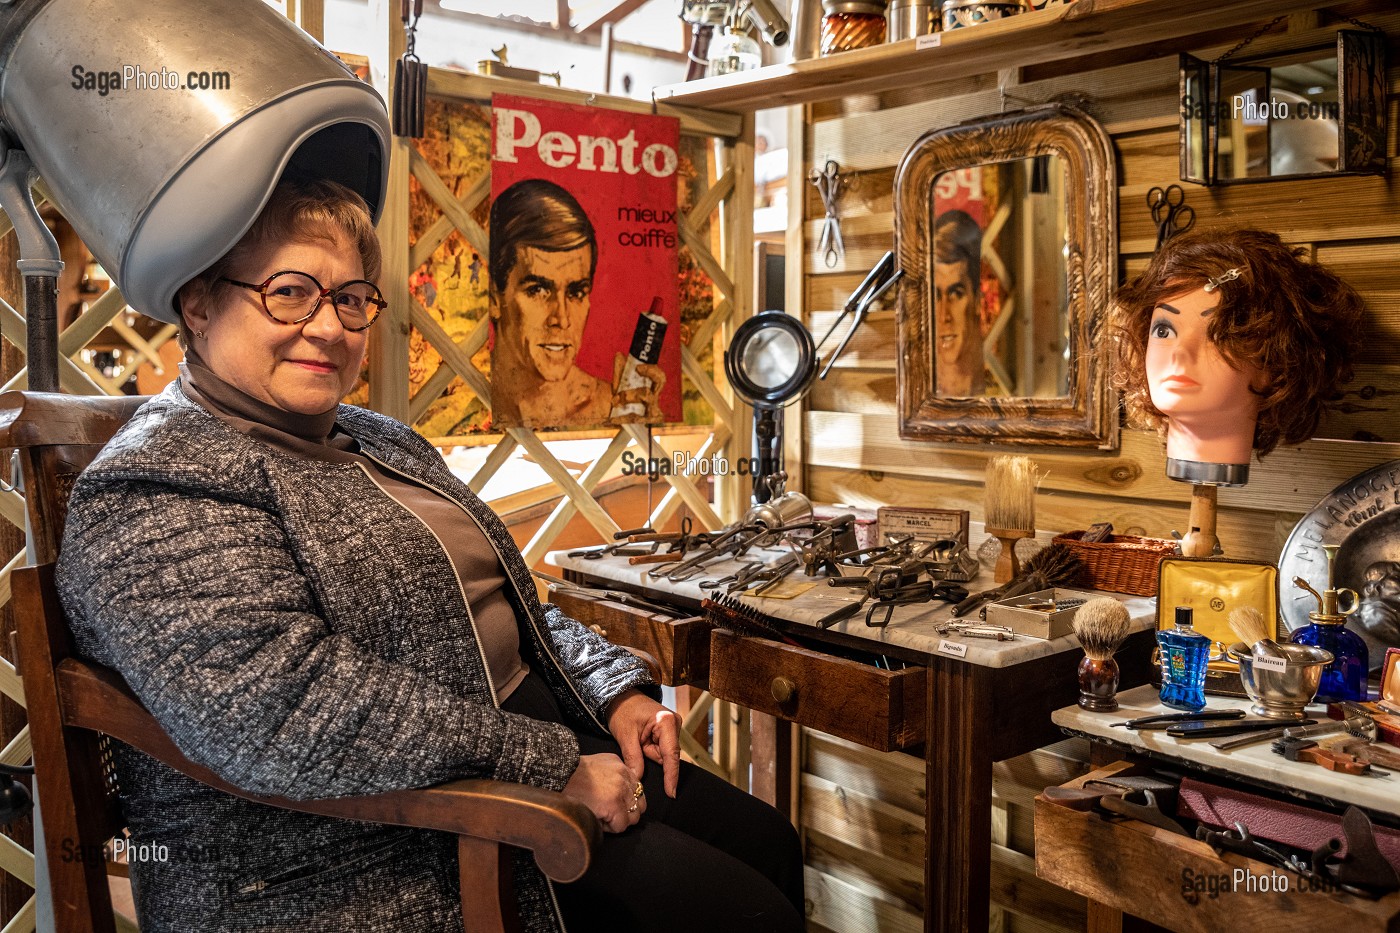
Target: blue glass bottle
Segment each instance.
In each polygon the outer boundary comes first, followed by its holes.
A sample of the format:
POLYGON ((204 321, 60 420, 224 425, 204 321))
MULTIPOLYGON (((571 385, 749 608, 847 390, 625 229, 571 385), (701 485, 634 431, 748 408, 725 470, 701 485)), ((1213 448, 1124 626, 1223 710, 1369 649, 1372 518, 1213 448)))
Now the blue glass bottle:
POLYGON ((1210 639, 1194 630, 1192 608, 1178 605, 1175 610, 1175 628, 1156 633, 1160 651, 1161 677, 1160 702, 1168 707, 1188 711, 1198 711, 1206 705, 1204 686, 1211 644, 1210 639))
POLYGON ((1348 629, 1340 622, 1317 622, 1318 613, 1310 613, 1310 624, 1294 632, 1292 638, 1293 643, 1321 648, 1333 654, 1334 660, 1323 672, 1315 702, 1326 703, 1345 701, 1365 701, 1369 654, 1367 646, 1361 637, 1348 629))
POLYGON ((1353 589, 1336 587, 1334 573, 1337 545, 1322 545, 1328 560, 1328 587, 1320 594, 1301 577, 1295 578, 1294 585, 1312 594, 1318 601, 1318 609, 1309 613, 1310 623, 1292 634, 1293 643, 1318 647, 1330 652, 1335 659, 1323 672, 1315 701, 1322 703, 1345 701, 1365 701, 1367 697, 1366 681, 1369 669, 1369 651, 1363 639, 1345 627, 1346 617, 1356 610, 1359 602, 1358 594, 1353 589), (1349 604, 1342 606, 1344 596, 1349 604))

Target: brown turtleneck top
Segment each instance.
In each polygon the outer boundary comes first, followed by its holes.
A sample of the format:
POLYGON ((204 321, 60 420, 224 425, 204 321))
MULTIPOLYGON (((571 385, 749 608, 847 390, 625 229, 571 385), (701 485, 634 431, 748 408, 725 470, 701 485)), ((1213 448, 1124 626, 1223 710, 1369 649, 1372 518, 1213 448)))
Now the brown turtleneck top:
POLYGON ((507 580, 497 554, 478 526, 457 504, 439 492, 389 470, 362 454, 356 441, 335 424, 337 408, 313 416, 286 411, 249 396, 215 375, 191 348, 181 366, 181 389, 196 403, 237 430, 276 449, 304 459, 358 464, 384 493, 420 521, 437 537, 455 570, 472 619, 499 704, 522 682, 529 670, 521 657, 516 615, 502 589, 507 580))

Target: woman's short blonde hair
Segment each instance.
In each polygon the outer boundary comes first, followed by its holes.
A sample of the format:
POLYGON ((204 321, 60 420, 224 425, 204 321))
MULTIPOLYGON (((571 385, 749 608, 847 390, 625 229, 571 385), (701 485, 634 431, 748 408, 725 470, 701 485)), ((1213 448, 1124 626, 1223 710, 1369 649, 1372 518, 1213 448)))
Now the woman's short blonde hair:
POLYGON ((1144 272, 1117 292, 1099 349, 1107 356, 1114 385, 1121 390, 1131 424, 1166 429, 1166 417, 1152 404, 1146 373, 1146 350, 1152 315, 1159 302, 1203 286, 1229 269, 1238 269, 1239 277, 1219 284, 1220 303, 1210 319, 1208 334, 1224 359, 1236 368, 1252 363, 1262 372, 1265 384, 1252 390, 1261 396, 1253 447, 1261 458, 1280 445, 1296 445, 1312 437, 1328 404, 1341 398, 1341 386, 1353 378, 1352 357, 1358 345, 1365 304, 1355 290, 1333 272, 1304 258, 1303 248, 1291 248, 1275 233, 1251 229, 1195 230, 1172 238, 1157 252, 1144 272))
MULTIPOLYGON (((243 237, 215 263, 182 286, 177 295, 177 304, 195 295, 216 301, 234 287, 224 281, 247 256, 272 244, 323 239, 334 242, 341 236, 347 237, 360 257, 365 279, 377 283, 382 267, 382 252, 369 208, 362 197, 343 185, 324 179, 285 179, 277 185, 263 210, 243 237)), ((180 333, 183 346, 188 347, 190 334, 182 318, 180 333)))

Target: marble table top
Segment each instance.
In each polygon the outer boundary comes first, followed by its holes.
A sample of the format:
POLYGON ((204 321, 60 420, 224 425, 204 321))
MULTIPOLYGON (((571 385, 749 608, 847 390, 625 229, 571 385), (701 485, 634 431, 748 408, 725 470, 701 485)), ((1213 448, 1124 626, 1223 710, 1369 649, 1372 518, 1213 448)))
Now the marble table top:
MULTIPOLYGON (((935 625, 951 618, 951 606, 941 602, 895 607, 890 623, 883 628, 866 626, 864 610, 828 629, 873 643, 868 650, 877 651, 879 645, 896 645, 922 654, 939 654, 986 667, 1007 667, 1064 651, 1080 649, 1073 634, 1049 641, 1021 635, 1008 642, 937 633, 935 625)), ((544 558, 549 565, 664 594, 674 594, 699 600, 711 594, 699 586, 700 580, 723 576, 741 567, 742 561, 726 561, 714 564, 703 577, 677 583, 646 576, 655 565, 628 565, 626 558, 608 557, 591 560, 556 551, 544 558)), ((858 598, 855 591, 827 586, 822 578, 809 581, 799 570, 786 578, 792 589, 807 581, 815 584, 791 598, 741 596, 743 602, 770 616, 796 623, 815 626, 818 619, 858 598)), ((1104 593, 1119 597, 1129 609, 1132 633, 1155 626, 1156 599, 1104 593)), ((750 552, 744 560, 761 558, 770 563, 791 552, 785 548, 750 552)), ((984 568, 982 574, 967 586, 971 593, 995 586, 991 572, 984 568)), ((985 538, 979 523, 974 522, 970 535, 975 547, 985 538)), ((1044 532, 1037 538, 1047 545, 1053 534, 1044 532)), ((975 612, 964 618, 970 622, 978 620, 975 612)))
MULTIPOLYGON (((1272 752, 1268 741, 1224 751, 1213 748, 1206 739, 1177 739, 1159 731, 1136 731, 1112 727, 1112 723, 1144 716, 1178 712, 1159 703, 1157 690, 1149 684, 1118 693, 1119 710, 1108 713, 1089 712, 1073 705, 1056 711, 1051 718, 1056 724, 1073 733, 1107 740, 1132 749, 1152 753, 1209 770, 1223 772, 1291 794, 1312 796, 1354 804, 1381 813, 1400 815, 1400 774, 1387 778, 1336 773, 1310 763, 1292 762, 1272 752)), ((1207 709, 1248 709, 1250 700, 1210 696, 1207 709)), ((1309 706, 1308 716, 1321 722, 1328 718, 1324 706, 1309 706)))

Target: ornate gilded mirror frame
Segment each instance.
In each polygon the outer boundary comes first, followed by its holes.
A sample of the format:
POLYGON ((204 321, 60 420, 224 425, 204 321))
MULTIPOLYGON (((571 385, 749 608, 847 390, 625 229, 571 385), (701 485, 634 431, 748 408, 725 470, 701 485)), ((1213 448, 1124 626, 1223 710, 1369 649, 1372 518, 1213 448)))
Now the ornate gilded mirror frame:
POLYGON ((1097 361, 1092 343, 1101 317, 1106 313, 1116 277, 1116 170, 1111 141, 1099 122, 1075 108, 1056 104, 969 122, 927 133, 910 148, 899 165, 895 185, 897 256, 905 275, 899 291, 899 354, 897 380, 900 437, 908 439, 1053 445, 1116 449, 1118 442, 1117 394, 1108 384, 1106 368, 1097 361), (1066 286, 1069 335, 1068 395, 1059 397, 946 397, 936 394, 934 369, 933 186, 940 173, 1050 154, 1062 159, 1066 172, 1066 286))

